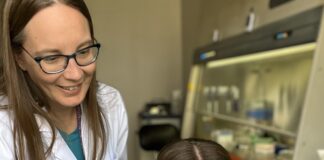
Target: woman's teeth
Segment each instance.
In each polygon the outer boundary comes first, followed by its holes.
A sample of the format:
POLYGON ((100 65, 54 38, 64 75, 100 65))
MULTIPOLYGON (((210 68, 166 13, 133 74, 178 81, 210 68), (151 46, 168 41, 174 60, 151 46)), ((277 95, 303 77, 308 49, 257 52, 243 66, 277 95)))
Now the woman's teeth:
POLYGON ((74 86, 70 87, 62 87, 63 89, 68 90, 70 91, 75 90, 79 88, 78 86, 74 86))

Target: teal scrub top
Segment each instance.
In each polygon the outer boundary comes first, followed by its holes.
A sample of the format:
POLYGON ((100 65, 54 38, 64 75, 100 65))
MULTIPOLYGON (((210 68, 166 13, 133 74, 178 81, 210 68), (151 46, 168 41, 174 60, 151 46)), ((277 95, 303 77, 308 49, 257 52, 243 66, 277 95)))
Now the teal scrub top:
POLYGON ((59 131, 61 135, 67 144, 68 146, 75 156, 77 160, 85 160, 85 159, 82 146, 81 137, 78 131, 78 129, 77 129, 70 134, 68 134, 60 130, 59 131))

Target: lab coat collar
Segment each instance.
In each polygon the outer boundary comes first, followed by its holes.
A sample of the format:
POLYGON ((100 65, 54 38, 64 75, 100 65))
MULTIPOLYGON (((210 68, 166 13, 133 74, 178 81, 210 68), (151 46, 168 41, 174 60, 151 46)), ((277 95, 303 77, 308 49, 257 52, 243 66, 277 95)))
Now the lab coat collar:
POLYGON ((90 155, 88 154, 93 152, 89 150, 89 149, 93 148, 88 146, 92 145, 91 141, 92 141, 90 137, 92 137, 88 134, 90 134, 90 129, 89 129, 85 114, 84 113, 84 109, 86 106, 86 104, 82 103, 81 106, 81 135, 83 151, 85 158, 86 159, 91 159, 90 155))
MULTIPOLYGON (((49 156, 50 158, 48 159, 61 160, 76 160, 75 156, 74 155, 66 143, 63 138, 60 134, 57 129, 55 129, 56 135, 55 141, 53 146, 52 151, 49 156)), ((43 118, 38 115, 37 114, 36 118, 39 128, 41 136, 42 136, 44 143, 45 149, 47 149, 50 144, 52 140, 52 133, 51 128, 48 122, 43 118)))
POLYGON ((55 159, 62 160, 76 160, 75 156, 74 155, 64 140, 61 136, 62 135, 58 134, 58 138, 56 140, 54 144, 52 153, 55 158, 55 159))

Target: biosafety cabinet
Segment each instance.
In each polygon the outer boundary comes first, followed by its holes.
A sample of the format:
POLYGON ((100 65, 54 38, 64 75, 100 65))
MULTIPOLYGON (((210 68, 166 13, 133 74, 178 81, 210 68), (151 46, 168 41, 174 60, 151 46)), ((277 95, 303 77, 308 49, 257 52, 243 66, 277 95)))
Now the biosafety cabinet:
POLYGON ((250 33, 246 33, 204 46, 196 50, 190 76, 182 129, 182 138, 195 137, 209 139, 219 142, 234 155, 241 159, 252 160, 284 159, 303 160, 318 160, 323 153, 324 145, 324 36, 323 10, 321 6, 259 28, 250 33))

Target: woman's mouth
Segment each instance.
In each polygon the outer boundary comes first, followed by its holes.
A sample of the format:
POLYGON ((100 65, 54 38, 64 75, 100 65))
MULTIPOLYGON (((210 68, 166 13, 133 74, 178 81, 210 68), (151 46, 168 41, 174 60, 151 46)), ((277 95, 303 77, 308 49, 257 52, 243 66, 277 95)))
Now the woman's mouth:
POLYGON ((70 91, 76 90, 80 88, 79 86, 70 86, 66 87, 60 86, 62 89, 70 91))
POLYGON ((57 86, 62 89, 62 91, 67 95, 71 95, 69 96, 74 95, 75 95, 79 93, 81 89, 81 85, 76 85, 72 86, 57 86))

